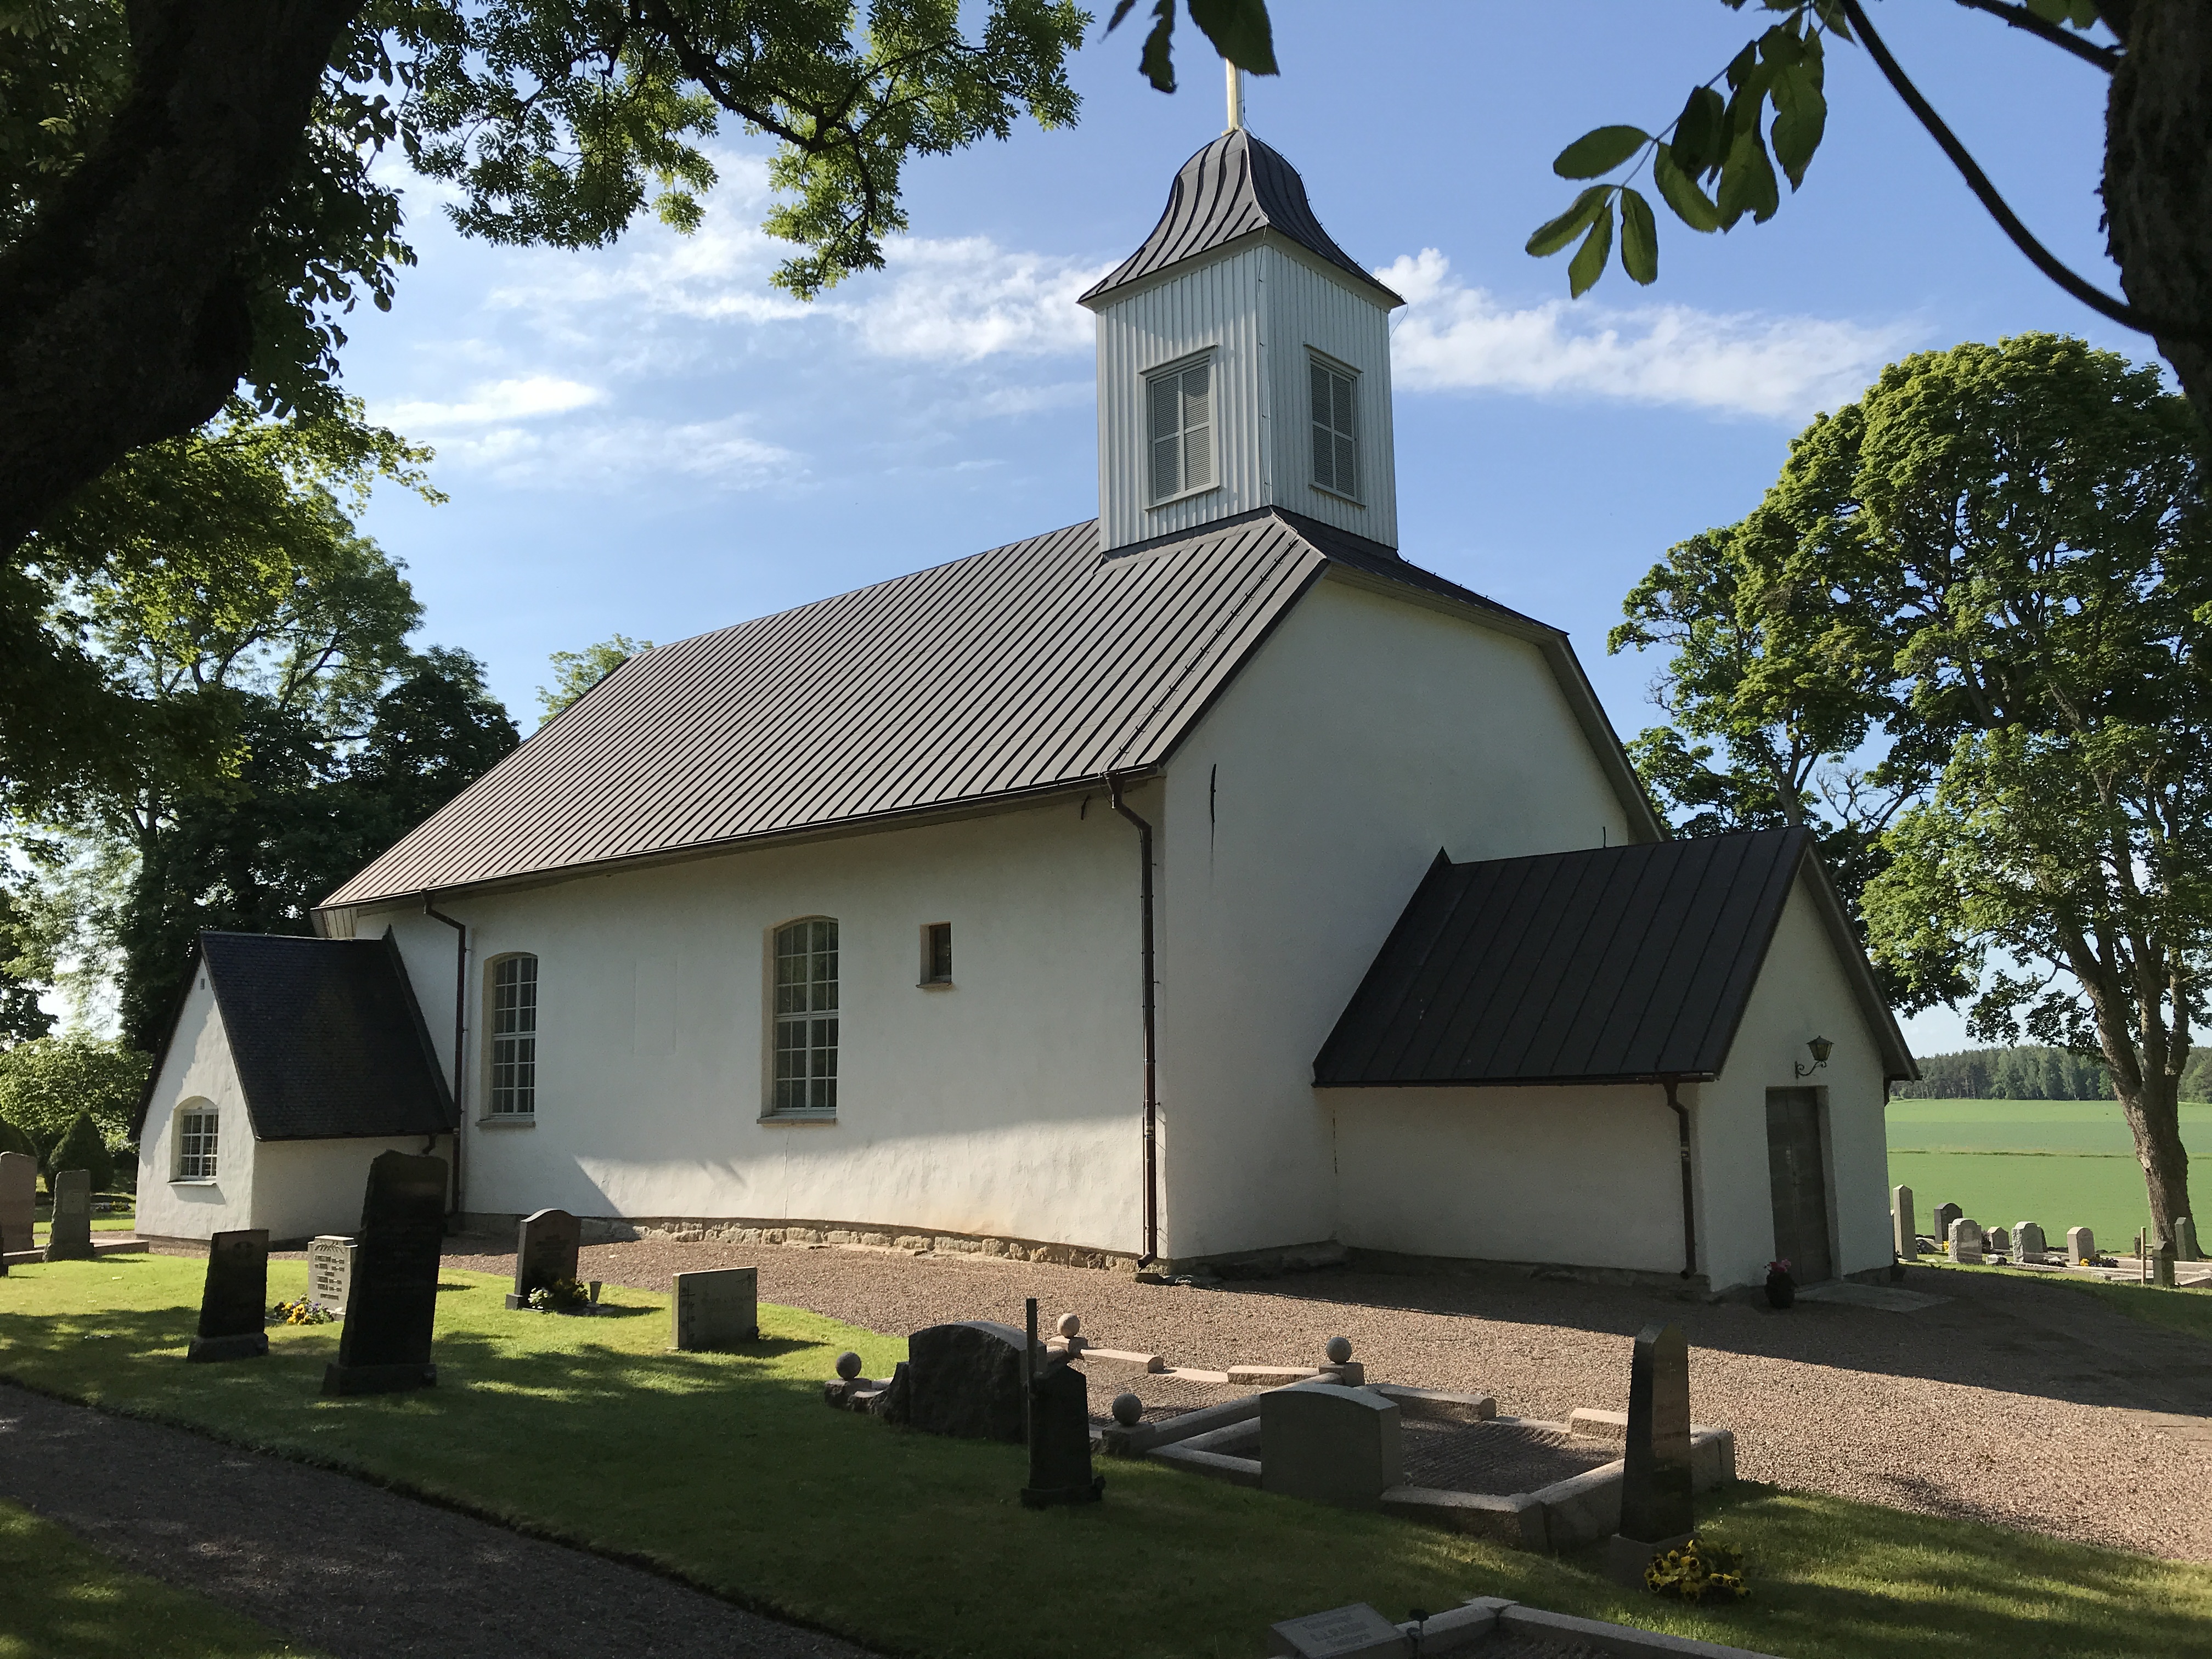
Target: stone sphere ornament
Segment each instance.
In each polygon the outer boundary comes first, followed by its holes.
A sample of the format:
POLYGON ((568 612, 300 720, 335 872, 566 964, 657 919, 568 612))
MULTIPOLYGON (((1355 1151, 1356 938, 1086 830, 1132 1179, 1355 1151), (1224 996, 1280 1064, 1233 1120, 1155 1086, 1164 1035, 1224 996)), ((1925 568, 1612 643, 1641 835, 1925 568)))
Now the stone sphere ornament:
POLYGON ((1073 1312, 1066 1312, 1059 1317, 1055 1328, 1059 1334, 1064 1338, 1072 1337, 1077 1334, 1080 1328, 1081 1323, 1080 1316, 1073 1312))
POLYGON ((861 1358, 856 1352, 848 1351, 839 1354, 836 1362, 836 1370, 840 1378, 848 1382, 853 1381, 860 1376, 862 1366, 861 1358))
POLYGON ((1341 1364, 1350 1361, 1353 1348, 1348 1339, 1340 1336, 1330 1338, 1325 1346, 1325 1354, 1330 1364, 1341 1364))
POLYGON ((1142 1402, 1135 1393, 1125 1392, 1115 1396, 1110 1407, 1112 1415, 1116 1423, 1126 1428, 1135 1426, 1140 1419, 1143 1409, 1142 1402))

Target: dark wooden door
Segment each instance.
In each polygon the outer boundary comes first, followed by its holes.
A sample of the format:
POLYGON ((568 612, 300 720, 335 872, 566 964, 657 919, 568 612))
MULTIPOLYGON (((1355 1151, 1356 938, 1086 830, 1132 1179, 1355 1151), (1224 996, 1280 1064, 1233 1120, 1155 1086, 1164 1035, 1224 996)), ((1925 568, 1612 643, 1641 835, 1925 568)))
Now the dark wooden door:
POLYGON ((1800 1284, 1818 1283, 1833 1277, 1817 1095, 1812 1088, 1769 1089, 1765 1097, 1776 1254, 1792 1261, 1794 1279, 1800 1284))

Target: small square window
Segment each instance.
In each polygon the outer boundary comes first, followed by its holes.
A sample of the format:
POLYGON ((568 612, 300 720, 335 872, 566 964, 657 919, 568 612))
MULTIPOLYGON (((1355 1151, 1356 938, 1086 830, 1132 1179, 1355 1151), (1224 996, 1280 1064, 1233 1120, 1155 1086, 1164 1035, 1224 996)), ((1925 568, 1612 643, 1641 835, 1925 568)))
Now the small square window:
POLYGON ((922 930, 922 957, 921 982, 924 985, 951 985, 952 981, 951 925, 948 922, 927 924, 922 930))

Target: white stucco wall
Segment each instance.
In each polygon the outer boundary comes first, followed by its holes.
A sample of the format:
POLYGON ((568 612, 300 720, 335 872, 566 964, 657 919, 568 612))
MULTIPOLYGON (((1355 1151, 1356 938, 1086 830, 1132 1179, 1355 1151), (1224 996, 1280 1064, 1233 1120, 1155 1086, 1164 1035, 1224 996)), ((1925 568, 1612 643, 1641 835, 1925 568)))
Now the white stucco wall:
POLYGON ((1678 1272, 1684 1260, 1677 1121, 1659 1086, 1606 1088, 1364 1089, 1320 1091, 1334 1112, 1343 1241, 1356 1247, 1419 1255, 1678 1272))
POLYGON ((140 1233, 192 1239, 259 1224, 252 1219, 257 1147, 217 1009, 203 966, 198 970, 153 1090, 140 1139, 136 1225, 140 1233), (217 1176, 213 1182, 176 1182, 175 1120, 180 1105, 209 1103, 218 1109, 217 1176))
POLYGON ((1875 1033, 1861 1011, 1802 877, 1787 903, 1726 1064, 1718 1079, 1702 1086, 1692 1118, 1700 1200, 1700 1252, 1715 1287, 1756 1281, 1776 1254, 1765 1122, 1767 1089, 1814 1086, 1820 1101, 1835 1272, 1839 1276, 1887 1266, 1892 1258, 1888 1219, 1885 1079, 1875 1033), (1795 1077, 1795 1066, 1812 1064, 1806 1043, 1822 1036, 1835 1043, 1828 1065, 1808 1079, 1795 1077))
MULTIPOLYGON (((439 902, 471 927, 465 1201, 468 1211, 521 1212, 556 1204, 582 1215, 835 1221, 1011 1237, 1134 1251, 1139 1239, 1141 1066, 1136 833, 1096 797, 997 815, 781 847, 439 902), (835 1123, 764 1121, 767 942, 777 924, 814 915, 840 921, 842 1009, 840 1103, 835 1123), (532 1125, 487 1124, 483 1007, 488 963, 516 951, 539 957, 538 1107, 532 1125), (953 924, 954 989, 919 988, 921 928, 953 924)), ((415 910, 363 911, 363 935, 392 924, 441 1059, 451 1064, 454 932, 415 910)))
POLYGON ((1458 860, 1520 855, 1627 840, 1627 817, 1537 647, 1523 641, 1329 577, 1304 598, 1176 754, 1169 770, 1162 823, 1160 1013, 1164 1255, 1200 1256, 1340 1236, 1332 1101, 1311 1086, 1311 1062, 1439 848, 1458 860))
POLYGON ((450 1139, 416 1135, 392 1139, 361 1139, 263 1141, 256 1144, 251 1225, 268 1230, 272 1243, 297 1241, 327 1233, 352 1234, 358 1231, 370 1163, 386 1150, 417 1156, 426 1151, 450 1158, 450 1139))

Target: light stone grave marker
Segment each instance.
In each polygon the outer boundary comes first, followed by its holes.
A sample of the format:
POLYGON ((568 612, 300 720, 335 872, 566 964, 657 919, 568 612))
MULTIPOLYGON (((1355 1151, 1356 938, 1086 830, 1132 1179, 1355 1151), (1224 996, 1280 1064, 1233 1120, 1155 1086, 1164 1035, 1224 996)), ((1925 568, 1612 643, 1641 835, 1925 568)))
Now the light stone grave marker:
POLYGON ((2081 1266, 2090 1261, 2098 1253, 2092 1229, 2084 1225, 2069 1228, 2066 1234, 2069 1266, 2081 1266))
POLYGON ((1403 1481, 1400 1407, 1374 1390, 1327 1382, 1306 1382, 1267 1391, 1261 1397, 1261 1487, 1267 1491, 1351 1507, 1376 1509, 1382 1492, 1403 1481))
POLYGON ((309 1287, 307 1300, 325 1310, 343 1316, 349 1292, 356 1246, 354 1239, 349 1236, 326 1235, 313 1238, 308 1249, 309 1287))
POLYGON ((1397 1627, 1370 1606, 1363 1603, 1273 1625, 1271 1633, 1276 1639, 1275 1652, 1297 1659, 1401 1659, 1407 1650, 1406 1638, 1397 1627))
POLYGON ((1899 1185, 1893 1188, 1893 1246, 1895 1255, 1900 1260, 1914 1259, 1918 1255, 1912 1189, 1908 1186, 1899 1185))
MULTIPOLYGON (((9 1251, 29 1251, 34 1248, 33 1235, 35 1208, 36 1160, 29 1155, 12 1152, 0 1154, 0 1256, 9 1251)), ((4 1272, 4 1264, 0 1262, 0 1272, 4 1272)))
POLYGON ((2175 1222, 2175 1243, 2177 1256, 2179 1261, 2193 1262, 2203 1260, 2193 1218, 2183 1216, 2175 1222))
POLYGON ((2021 1261, 2042 1262, 2047 1253, 2047 1243, 2043 1230, 2039 1224, 2030 1221, 2021 1221, 2014 1228, 2013 1239, 2015 1252, 2021 1261))
POLYGON ((672 1319, 672 1347, 684 1351, 711 1351, 750 1341, 757 1337, 757 1268, 742 1267, 681 1272, 673 1275, 672 1319))
POLYGON ((1947 1240, 1950 1259, 1956 1263, 1979 1264, 1984 1261, 1984 1233, 1979 1223, 1963 1217, 1951 1222, 1947 1240))
POLYGON ((86 1170, 57 1171, 49 1180, 53 1199, 52 1213, 45 1258, 48 1262, 94 1258, 90 1233, 90 1176, 86 1170))
POLYGON ((2160 1241, 2150 1255, 2150 1279, 2154 1285, 2168 1288, 2174 1288, 2176 1282, 2175 1268, 2176 1253, 2172 1242, 2160 1241))

